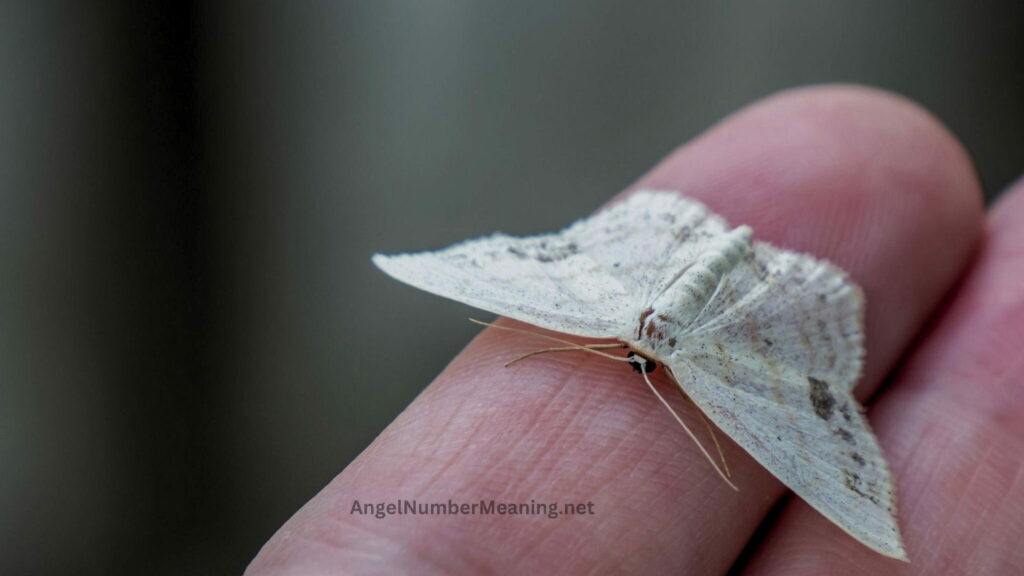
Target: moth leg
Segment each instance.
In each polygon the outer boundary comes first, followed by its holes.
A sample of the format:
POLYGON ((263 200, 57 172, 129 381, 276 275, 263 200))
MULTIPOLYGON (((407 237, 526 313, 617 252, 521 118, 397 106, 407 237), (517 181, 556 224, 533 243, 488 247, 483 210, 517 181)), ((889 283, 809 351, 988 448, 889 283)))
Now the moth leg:
MULTIPOLYGON (((645 381, 650 389, 672 415, 697 446, 701 452, 726 484, 735 491, 739 491, 738 487, 730 481, 729 477, 718 466, 708 452, 678 414, 658 391, 651 382, 647 375, 647 372, 641 364, 641 372, 645 381)), ((714 444, 718 445, 717 440, 714 444)))
MULTIPOLYGON (((731 474, 723 451, 713 428, 710 423, 704 415, 702 410, 690 399, 672 371, 669 370, 671 377, 684 399, 696 408, 696 411, 712 439, 717 451, 723 467, 726 476, 731 478, 731 474)), ((691 372, 691 378, 693 377, 691 372)))
POLYGON ((727 461, 716 434, 710 423, 704 415, 700 408, 695 405, 689 397, 684 394, 684 398, 692 404, 696 408, 696 412, 709 433, 717 451, 723 467, 725 475, 731 478, 731 472, 728 466, 727 461))

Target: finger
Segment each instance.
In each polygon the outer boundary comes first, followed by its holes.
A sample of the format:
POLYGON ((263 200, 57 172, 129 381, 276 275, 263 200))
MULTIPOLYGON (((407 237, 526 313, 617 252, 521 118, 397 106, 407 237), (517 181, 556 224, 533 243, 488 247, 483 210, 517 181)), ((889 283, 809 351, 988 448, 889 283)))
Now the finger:
MULTIPOLYGON (((741 494, 729 491, 632 372, 617 363, 572 353, 536 358, 503 370, 502 363, 538 347, 535 338, 491 330, 485 330, 383 434, 270 541, 250 568, 253 573, 301 563, 322 569, 357 562, 392 571, 408 566, 441 572, 523 571, 557 566, 566 571, 658 571, 686 568, 701 574, 725 571, 783 488, 734 446, 729 456, 741 494), (423 501, 593 502, 593 516, 559 518, 486 515, 368 517, 351 513, 353 502, 388 502, 401 498, 423 501)), ((867 385, 873 387, 906 345, 966 260, 981 221, 976 179, 960 147, 934 120, 909 103, 864 89, 826 88, 787 93, 750 107, 675 153, 641 180, 640 185, 676 189, 706 202, 733 223, 750 223, 759 238, 829 258, 846 268, 865 287, 869 301, 867 385)))
MULTIPOLYGON (((901 371, 894 387, 883 395, 872 411, 872 419, 896 470, 900 499, 899 514, 912 564, 900 569, 906 573, 1008 574, 1018 572, 1024 564, 1024 481, 1024 366, 1020 354, 1024 344, 1024 187, 1023 180, 996 206, 990 218, 986 240, 969 274, 931 332, 901 371)), ((841 536, 801 503, 791 504, 753 562, 752 573, 819 574, 826 566, 831 573, 897 573, 841 536)))

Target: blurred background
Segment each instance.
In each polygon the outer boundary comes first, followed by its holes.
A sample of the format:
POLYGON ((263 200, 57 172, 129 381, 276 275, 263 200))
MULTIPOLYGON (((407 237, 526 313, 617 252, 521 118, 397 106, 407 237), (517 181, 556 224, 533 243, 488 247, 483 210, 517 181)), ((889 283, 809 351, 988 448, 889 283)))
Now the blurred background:
POLYGON ((366 446, 478 330, 465 321, 468 309, 393 282, 371 267, 370 253, 428 249, 496 230, 519 234, 551 231, 594 209, 666 154, 725 115, 776 90, 812 83, 852 80, 903 93, 934 111, 962 140, 975 158, 990 201, 1024 168, 1024 5, 1018 2, 652 2, 592 0, 554 3, 409 1, 401 2, 0 2, 0 574, 239 573, 273 532, 366 446))

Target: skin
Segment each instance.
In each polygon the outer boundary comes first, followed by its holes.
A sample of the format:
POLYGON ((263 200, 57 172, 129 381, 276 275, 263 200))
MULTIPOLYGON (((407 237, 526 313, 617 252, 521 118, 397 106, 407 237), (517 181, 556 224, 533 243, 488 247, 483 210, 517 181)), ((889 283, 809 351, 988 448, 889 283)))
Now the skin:
MULTIPOLYGON (((1024 513, 1024 358, 1024 184, 1018 183, 986 216, 976 172, 962 146, 941 124, 915 104, 886 93, 855 87, 819 87, 785 92, 741 110, 665 159, 634 186, 679 190, 702 201, 733 224, 750 224, 757 239, 832 260, 864 288, 868 303, 866 367, 856 395, 863 403, 872 397, 869 415, 895 476, 901 528, 912 564, 887 559, 859 544, 795 497, 785 501, 786 488, 719 432, 738 493, 728 488, 628 365, 576 352, 537 356, 505 370, 502 363, 547 344, 532 336, 486 328, 351 465, 280 528, 250 565, 247 574, 384 573, 725 573, 731 569, 759 574, 1004 573, 1023 565, 1024 513), (594 515, 567 517, 477 515, 372 517, 350 513, 353 501, 386 502, 399 498, 433 501, 593 502, 594 515)), ((659 369, 653 379, 698 434, 705 432, 690 404, 680 400, 659 369)), ((505 319, 503 326, 527 327, 505 319)))

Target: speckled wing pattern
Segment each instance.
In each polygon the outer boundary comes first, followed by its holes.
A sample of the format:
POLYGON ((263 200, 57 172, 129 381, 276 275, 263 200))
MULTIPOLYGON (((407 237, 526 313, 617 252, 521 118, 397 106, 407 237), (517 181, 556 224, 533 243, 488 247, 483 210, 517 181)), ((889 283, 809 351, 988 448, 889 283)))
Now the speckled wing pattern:
POLYGON ((828 263, 757 242, 744 260, 724 276, 699 320, 678 337, 678 349, 664 360, 682 389, 712 421, 801 498, 862 543, 887 556, 906 559, 898 527, 891 479, 883 454, 851 392, 860 375, 863 352, 863 296, 841 271, 828 263))
POLYGON ((618 339, 669 368, 683 392, 720 428, 805 501, 864 544, 885 555, 906 559, 897 525, 891 480, 882 452, 851 392, 860 375, 863 353, 863 297, 840 269, 820 260, 752 241, 749 227, 733 229, 699 203, 672 192, 640 191, 558 233, 518 238, 500 234, 467 241, 437 252, 372 257, 375 264, 389 275, 424 290, 538 326, 579 336, 618 339))
POLYGON ((374 255, 372 261, 390 276, 423 290, 492 312, 553 330, 586 337, 626 339, 643 304, 673 280, 661 271, 684 265, 711 240, 726 230, 724 221, 699 204, 674 194, 639 192, 591 217, 577 222, 558 233, 516 238, 500 233, 463 242, 439 251, 392 255, 374 255))

